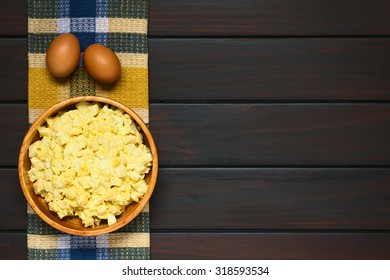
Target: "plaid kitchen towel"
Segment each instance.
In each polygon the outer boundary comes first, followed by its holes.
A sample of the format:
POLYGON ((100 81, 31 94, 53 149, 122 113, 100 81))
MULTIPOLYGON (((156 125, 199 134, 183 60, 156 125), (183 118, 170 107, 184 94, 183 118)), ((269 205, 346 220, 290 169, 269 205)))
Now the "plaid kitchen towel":
MULTIPOLYGON (((149 5, 147 0, 29 0, 28 5, 28 99, 29 121, 31 125, 44 110, 58 102, 74 96, 87 95, 97 95, 109 97, 123 103, 137 112, 148 125, 149 119, 148 76, 148 55, 147 34, 149 5), (52 77, 47 71, 45 61, 45 54, 48 46, 53 39, 63 33, 71 33, 77 36, 80 42, 82 51, 79 67, 70 77, 59 79, 52 77), (121 62, 122 70, 120 79, 112 85, 99 85, 88 75, 83 65, 82 55, 86 47, 94 43, 99 43, 109 47, 116 53, 121 62)), ((82 237, 64 234, 44 223, 29 206, 27 212, 28 218, 28 259, 150 259, 149 209, 148 204, 137 218, 125 227, 115 232, 95 237, 82 237)))

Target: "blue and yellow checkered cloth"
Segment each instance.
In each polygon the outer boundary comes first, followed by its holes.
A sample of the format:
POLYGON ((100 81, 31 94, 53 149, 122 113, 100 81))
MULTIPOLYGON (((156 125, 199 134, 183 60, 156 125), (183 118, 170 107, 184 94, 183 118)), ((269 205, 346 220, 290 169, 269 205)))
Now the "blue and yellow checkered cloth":
MULTIPOLYGON (((147 0, 99 0, 95 1, 83 0, 28 0, 28 99, 29 121, 31 125, 43 111, 58 102, 74 96, 87 95, 97 95, 109 97, 123 103, 134 110, 148 125, 149 121, 148 77, 148 43, 147 38, 149 5, 147 0), (82 51, 79 67, 70 77, 63 79, 56 79, 47 72, 45 61, 45 54, 48 46, 53 39, 63 33, 71 33, 77 36, 80 42, 82 51), (122 70, 120 79, 112 85, 99 85, 88 75, 83 65, 82 55, 86 47, 94 43, 99 43, 109 47, 116 53, 121 62, 122 70)), ((28 239, 28 259, 52 259, 56 260, 77 259, 150 259, 149 209, 148 204, 136 219, 124 228, 113 233, 95 237, 81 237, 62 233, 51 227, 41 220, 29 206, 27 211, 28 221, 27 235, 28 239)))

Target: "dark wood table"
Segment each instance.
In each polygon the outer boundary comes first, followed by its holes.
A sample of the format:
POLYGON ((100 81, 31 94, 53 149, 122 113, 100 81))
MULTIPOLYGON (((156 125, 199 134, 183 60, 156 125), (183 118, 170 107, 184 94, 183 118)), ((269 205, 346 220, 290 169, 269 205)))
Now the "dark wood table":
MULTIPOLYGON (((150 108, 151 128, 158 146, 161 164, 159 180, 151 204, 151 258, 156 259, 390 259, 390 1, 286 0, 273 1, 255 0, 150 0, 150 108)), ((18 149, 27 128, 27 0, 4 0, 0 6, 0 134, 1 151, 0 162, 0 259, 26 259, 26 203, 19 186, 17 171, 18 149)))

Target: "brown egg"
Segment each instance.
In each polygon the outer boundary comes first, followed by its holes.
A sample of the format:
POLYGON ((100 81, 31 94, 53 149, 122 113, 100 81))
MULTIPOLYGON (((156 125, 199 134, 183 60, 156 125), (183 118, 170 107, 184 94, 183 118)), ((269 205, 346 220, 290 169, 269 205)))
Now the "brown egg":
POLYGON ((69 34, 63 34, 57 37, 52 41, 47 50, 46 57, 46 64, 49 71, 53 76, 58 77, 65 77, 70 75, 76 68, 78 64, 80 57, 80 45, 79 41, 75 35, 67 33, 69 34))
POLYGON ((107 47, 100 44, 93 44, 88 46, 84 53, 84 63, 87 71, 98 83, 107 84, 111 83, 115 81, 120 77, 121 71, 121 65, 119 60, 115 53, 107 47))

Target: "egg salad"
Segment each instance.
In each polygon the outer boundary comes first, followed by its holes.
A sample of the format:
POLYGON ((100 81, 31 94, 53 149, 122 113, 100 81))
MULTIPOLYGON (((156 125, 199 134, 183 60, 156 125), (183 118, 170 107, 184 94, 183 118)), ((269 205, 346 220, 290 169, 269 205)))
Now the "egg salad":
POLYGON ((56 212, 61 219, 67 216, 78 216, 85 227, 93 227, 100 224, 101 220, 107 220, 108 226, 116 223, 116 216, 122 213, 127 205, 133 202, 138 202, 148 190, 148 186, 144 178, 151 168, 152 162, 152 156, 148 147, 143 144, 143 138, 137 125, 128 114, 119 109, 97 103, 79 102, 74 110, 59 113, 55 116, 47 119, 46 124, 38 129, 41 139, 33 143, 29 148, 29 156, 31 163, 31 168, 28 172, 28 176, 33 183, 35 193, 43 197, 48 204, 50 210, 56 212))

